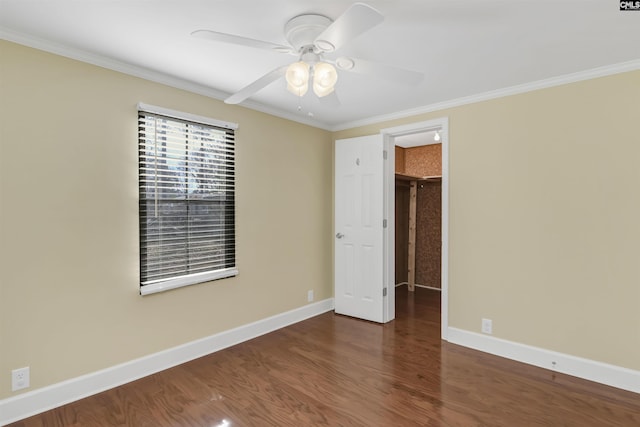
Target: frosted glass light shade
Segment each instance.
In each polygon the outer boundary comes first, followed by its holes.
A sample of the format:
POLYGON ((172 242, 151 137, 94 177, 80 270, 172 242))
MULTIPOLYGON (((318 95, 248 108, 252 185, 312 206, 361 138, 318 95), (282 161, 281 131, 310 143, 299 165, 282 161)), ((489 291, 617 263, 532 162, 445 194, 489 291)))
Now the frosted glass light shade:
POLYGON ((291 84, 287 84, 287 90, 297 96, 303 96, 307 93, 309 85, 307 83, 301 86, 292 86, 291 84))
POLYGON ((338 78, 337 71, 331 64, 320 62, 314 66, 313 91, 319 98, 327 95, 334 91, 334 88, 338 78))
POLYGON ((309 65, 304 62, 297 62, 290 65, 287 69, 286 73, 287 89, 292 93, 298 96, 302 96, 308 91, 309 71, 309 65))

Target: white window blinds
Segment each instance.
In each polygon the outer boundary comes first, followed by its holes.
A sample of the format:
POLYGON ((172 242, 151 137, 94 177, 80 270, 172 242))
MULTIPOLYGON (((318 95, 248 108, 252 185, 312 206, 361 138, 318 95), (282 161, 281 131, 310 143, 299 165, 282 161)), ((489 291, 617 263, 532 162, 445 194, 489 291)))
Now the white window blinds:
POLYGON ((139 136, 139 205, 140 227, 140 287, 142 295, 182 286, 236 275, 235 244, 235 171, 234 129, 177 118, 177 114, 165 115, 140 109, 138 122, 139 136))

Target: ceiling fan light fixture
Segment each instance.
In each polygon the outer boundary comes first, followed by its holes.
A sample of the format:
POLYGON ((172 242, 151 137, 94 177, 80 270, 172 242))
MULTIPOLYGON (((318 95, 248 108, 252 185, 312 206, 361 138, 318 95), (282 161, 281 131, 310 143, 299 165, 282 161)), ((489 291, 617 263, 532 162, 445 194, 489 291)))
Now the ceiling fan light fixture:
POLYGON ((334 91, 335 85, 337 82, 338 77, 336 69, 330 63, 320 62, 314 66, 313 89, 315 94, 319 97, 322 97, 327 95, 334 91))
POLYGON ((308 91, 309 71, 309 65, 306 63, 301 61, 299 62, 293 63, 288 67, 285 75, 287 83, 287 89, 292 93, 298 96, 302 96, 308 91))
MULTIPOLYGON (((231 104, 238 104, 282 77, 286 78, 288 90, 298 96, 303 96, 311 85, 318 97, 322 97, 333 93, 338 78, 336 68, 348 71, 354 69, 359 73, 376 75, 396 81, 409 80, 411 84, 418 84, 422 79, 422 73, 412 72, 385 65, 376 65, 370 62, 348 58, 340 58, 330 64, 324 64, 323 55, 338 50, 355 38, 381 23, 384 19, 381 13, 374 8, 364 3, 356 2, 334 20, 328 17, 313 13, 295 16, 285 23, 284 34, 287 43, 282 45, 232 34, 208 30, 199 30, 192 32, 193 36, 219 42, 298 55, 298 63, 281 66, 264 75, 227 98, 225 102, 231 104)), ((331 103, 338 104, 336 96, 330 96, 331 103)))

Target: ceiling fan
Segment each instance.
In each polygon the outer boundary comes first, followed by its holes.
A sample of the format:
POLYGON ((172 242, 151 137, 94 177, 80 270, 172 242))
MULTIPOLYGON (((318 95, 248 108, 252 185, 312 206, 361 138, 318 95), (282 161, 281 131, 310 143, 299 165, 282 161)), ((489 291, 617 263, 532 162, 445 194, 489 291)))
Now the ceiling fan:
POLYGON ((382 78, 413 85, 420 83, 424 77, 422 73, 398 68, 388 65, 347 57, 339 57, 334 60, 327 59, 324 54, 331 54, 356 37, 381 23, 385 19, 375 8, 363 3, 355 3, 335 20, 318 14, 306 14, 297 16, 289 20, 284 27, 284 32, 289 45, 282 45, 209 30, 197 30, 191 33, 195 37, 278 52, 298 56, 299 61, 276 68, 226 99, 225 103, 238 104, 273 82, 284 76, 287 81, 287 89, 298 96, 303 96, 307 91, 311 80, 314 93, 321 98, 331 94, 337 103, 334 91, 338 76, 336 67, 341 70, 373 75, 382 78))

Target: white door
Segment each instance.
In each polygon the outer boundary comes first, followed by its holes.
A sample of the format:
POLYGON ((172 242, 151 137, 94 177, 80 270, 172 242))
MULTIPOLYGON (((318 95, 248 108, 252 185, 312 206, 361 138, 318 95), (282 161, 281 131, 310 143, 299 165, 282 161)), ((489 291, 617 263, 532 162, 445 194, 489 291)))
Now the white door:
POLYGON ((383 190, 383 140, 381 134, 335 141, 335 273, 334 284, 336 313, 382 323, 384 298, 383 293, 384 284, 383 259, 383 213, 384 209, 383 190))

